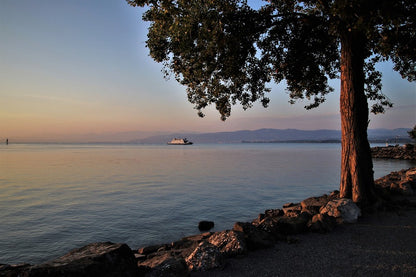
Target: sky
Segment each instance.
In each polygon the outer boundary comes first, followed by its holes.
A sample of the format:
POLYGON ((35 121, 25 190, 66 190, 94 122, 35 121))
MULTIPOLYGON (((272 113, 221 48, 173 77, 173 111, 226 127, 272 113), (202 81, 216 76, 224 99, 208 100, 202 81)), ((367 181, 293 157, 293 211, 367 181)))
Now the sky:
MULTIPOLYGON (((198 118, 197 112, 187 100, 186 89, 173 79, 165 80, 161 71, 163 66, 151 60, 145 44, 148 24, 141 19, 143 9, 131 7, 123 0, 73 0, 69 1, 43 0, 0 0, 0 140, 31 141, 75 141, 106 134, 106 138, 121 133, 139 138, 161 132, 213 132, 268 128, 286 129, 291 128, 308 130, 317 129, 340 129, 339 104, 339 80, 332 81, 335 90, 319 108, 309 111, 303 108, 308 102, 299 102, 293 105, 288 103, 289 97, 283 86, 272 85, 271 102, 267 110, 259 104, 245 111, 239 106, 235 106, 229 119, 221 121, 218 113, 213 107, 206 109, 204 118, 198 118)), ((394 104, 384 115, 371 116, 369 128, 412 128, 416 123, 416 84, 402 79, 398 73, 394 72, 390 63, 382 63, 378 68, 383 72, 383 91, 394 104)))

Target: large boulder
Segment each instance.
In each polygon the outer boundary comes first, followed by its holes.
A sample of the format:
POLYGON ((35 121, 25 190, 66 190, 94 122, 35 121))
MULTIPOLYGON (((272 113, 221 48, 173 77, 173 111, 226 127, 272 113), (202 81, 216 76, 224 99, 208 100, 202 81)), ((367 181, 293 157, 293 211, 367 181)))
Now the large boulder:
POLYGON ((300 203, 295 203, 297 204, 291 203, 286 203, 288 204, 284 204, 282 210, 283 208, 284 215, 290 217, 297 217, 302 211, 302 207, 300 203))
POLYGON ((311 217, 309 213, 303 212, 302 213, 295 217, 296 216, 285 216, 278 219, 277 223, 277 227, 280 233, 284 235, 289 235, 298 234, 306 231, 307 229, 307 224, 311 217))
POLYGON ((33 265, 29 264, 23 263, 21 264, 10 265, 8 264, 0 264, 0 276, 3 277, 14 277, 23 276, 23 274, 33 265))
POLYGON ((315 232, 324 233, 332 231, 336 224, 336 222, 335 218, 326 214, 317 214, 312 217, 312 218, 310 222, 309 221, 307 225, 310 230, 310 231, 315 232))
POLYGON ((405 174, 405 178, 409 181, 413 183, 413 185, 416 185, 416 168, 412 168, 408 170, 407 170, 405 174))
POLYGON ((275 239, 273 235, 265 231, 258 228, 250 223, 236 222, 233 228, 234 231, 243 233, 245 241, 246 241, 247 247, 249 250, 253 250, 257 249, 266 248, 270 247, 274 245, 275 239))
POLYGON ((359 207, 350 199, 344 198, 340 198, 342 199, 337 199, 329 201, 320 211, 321 214, 326 214, 336 218, 340 221, 344 223, 355 223, 360 215, 361 217, 361 211, 359 207))
POLYGON ((260 225, 260 224, 263 220, 267 218, 271 218, 274 219, 284 215, 284 211, 281 209, 267 209, 269 210, 265 210, 265 212, 258 215, 258 217, 252 221, 252 224, 256 226, 260 225))
POLYGON ((206 241, 202 241, 198 246, 185 260, 189 270, 194 271, 204 271, 218 267, 222 266, 224 256, 220 252, 218 247, 206 241))
POLYGON ((268 209, 267 211, 266 209, 264 213, 265 217, 270 217, 274 218, 279 217, 283 215, 284 215, 284 211, 281 209, 268 209))
POLYGON ((256 225, 257 228, 267 232, 275 236, 277 234, 279 234, 279 229, 277 223, 280 217, 266 217, 257 224, 256 225))
POLYGON ((412 187, 412 181, 406 180, 406 179, 396 183, 391 183, 390 188, 390 190, 399 194, 407 196, 412 196, 414 193, 414 191, 412 187))
POLYGON ((329 197, 326 195, 322 195, 324 196, 316 197, 311 197, 306 199, 301 202, 302 210, 311 214, 312 215, 319 214, 320 209, 321 207, 326 205, 329 201, 329 197))
POLYGON ((243 233, 230 230, 219 232, 214 233, 213 235, 209 237, 208 242, 215 246, 219 248, 220 252, 226 256, 234 256, 246 253, 247 249, 243 233))
POLYGON ((179 255, 173 255, 173 253, 169 251, 164 251, 163 253, 159 253, 159 255, 155 255, 151 258, 148 259, 143 262, 138 262, 138 268, 142 271, 140 272, 146 273, 146 276, 188 276, 188 269, 184 259, 179 255))
POLYGON ((166 248, 167 245, 165 244, 157 244, 159 245, 154 245, 148 246, 138 249, 138 254, 145 255, 147 255, 156 252, 160 249, 166 248))
POLYGON ((180 240, 172 242, 170 246, 172 250, 177 251, 175 250, 179 250, 182 252, 182 256, 187 256, 197 247, 199 243, 208 238, 213 234, 209 232, 208 232, 200 234, 186 237, 185 237, 180 240))
POLYGON ((127 277, 134 276, 138 276, 139 272, 133 252, 126 244, 117 244, 109 242, 100 242, 98 243, 91 243, 81 248, 70 251, 69 253, 59 258, 46 263, 29 267, 22 273, 18 276, 26 277, 57 276, 55 277, 90 276, 123 276, 127 277))

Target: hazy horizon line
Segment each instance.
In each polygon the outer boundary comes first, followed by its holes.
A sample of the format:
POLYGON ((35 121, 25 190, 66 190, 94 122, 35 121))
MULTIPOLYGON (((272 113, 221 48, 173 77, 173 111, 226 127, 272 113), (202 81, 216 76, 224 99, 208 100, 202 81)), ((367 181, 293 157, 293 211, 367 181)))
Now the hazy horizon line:
MULTIPOLYGON (((313 129, 283 128, 257 128, 253 129, 241 129, 229 131, 214 131, 208 132, 187 130, 173 131, 129 131, 92 133, 69 134, 57 134, 41 136, 26 137, 0 136, 0 143, 5 142, 7 138, 10 143, 55 143, 57 144, 64 143, 134 143, 134 141, 150 138, 156 136, 193 135, 211 134, 230 133, 246 131, 273 130, 281 130, 311 131, 342 131, 339 129, 331 129, 327 128, 313 129)), ((367 130, 387 130, 391 131, 401 129, 412 130, 408 127, 400 127, 396 128, 371 128, 367 130)))

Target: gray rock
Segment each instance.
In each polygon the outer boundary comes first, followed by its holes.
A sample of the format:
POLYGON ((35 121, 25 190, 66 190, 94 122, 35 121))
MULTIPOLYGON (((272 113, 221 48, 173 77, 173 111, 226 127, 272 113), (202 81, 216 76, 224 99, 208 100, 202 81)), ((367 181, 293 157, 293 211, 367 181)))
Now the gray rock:
POLYGON ((321 214, 326 214, 333 217, 341 219, 341 222, 348 223, 353 223, 357 222, 358 217, 361 216, 361 211, 359 207, 350 199, 344 198, 340 198, 342 199, 337 199, 329 201, 320 211, 321 214))
POLYGON ((198 246, 185 260, 185 261, 190 271, 204 271, 218 267, 222 266, 223 260, 223 256, 220 252, 219 248, 206 241, 202 241, 198 246))

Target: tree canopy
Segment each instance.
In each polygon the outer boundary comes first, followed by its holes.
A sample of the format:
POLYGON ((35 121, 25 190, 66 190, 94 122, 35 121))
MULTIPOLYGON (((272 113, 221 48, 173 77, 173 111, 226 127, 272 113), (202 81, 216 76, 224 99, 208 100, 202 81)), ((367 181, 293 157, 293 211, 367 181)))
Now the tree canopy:
POLYGON ((255 10, 244 0, 127 0, 132 6, 149 6, 142 18, 150 23, 147 45, 154 60, 163 63, 166 75, 173 74, 179 83, 187 87, 188 100, 195 105, 199 115, 203 116, 202 109, 214 103, 223 120, 230 116, 232 104, 240 103, 245 110, 259 100, 266 108, 269 102, 270 82, 279 83, 285 79, 291 101, 307 98, 310 102, 306 109, 318 107, 333 90, 329 85, 329 79, 341 77, 340 102, 341 124, 342 135, 340 196, 349 198, 365 206, 377 201, 374 184, 374 175, 370 147, 367 136, 369 114, 368 100, 373 102, 371 112, 376 113, 384 112, 384 108, 393 105, 381 92, 381 73, 374 68, 377 62, 390 60, 402 77, 410 81, 416 81, 416 0, 279 0, 259 1, 264 4, 255 10))
POLYGON ((211 104, 215 104, 223 120, 230 116, 232 104, 240 103, 244 109, 251 107, 255 101, 260 101, 266 108, 269 102, 267 94, 270 90, 269 83, 273 81, 277 83, 286 80, 291 101, 305 98, 310 100, 307 110, 316 107, 325 100, 325 95, 334 90, 328 85, 328 80, 339 76, 340 68, 340 47, 341 37, 345 32, 358 31, 363 35, 365 50, 365 90, 367 98, 373 101, 372 112, 379 113, 384 111, 384 107, 392 105, 387 97, 381 93, 381 73, 375 69, 375 62, 390 60, 394 63, 394 69, 410 81, 416 80, 416 2, 412 0, 367 0, 299 1, 291 0, 259 1, 265 4, 259 8, 254 10, 245 0, 126 0, 133 6, 149 6, 142 19, 151 22, 147 43, 151 56, 155 61, 163 63, 166 75, 173 73, 178 82, 187 87, 188 98, 203 117, 202 109, 211 104))

